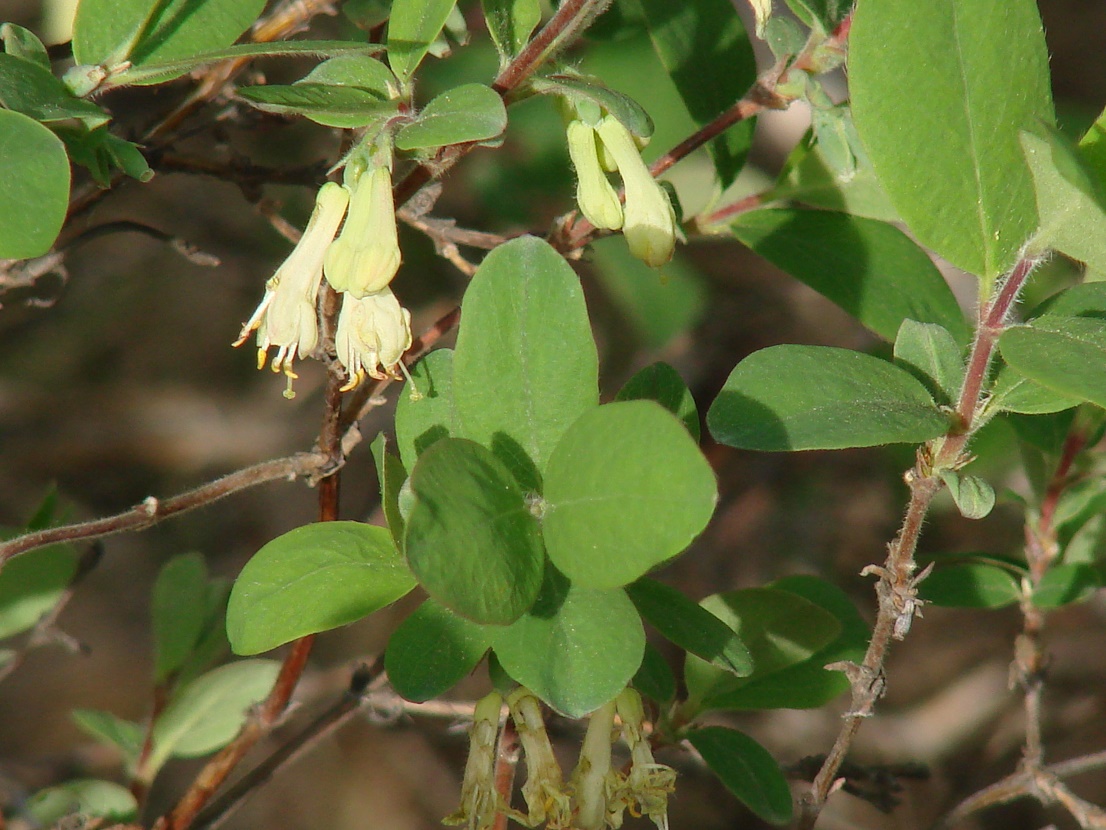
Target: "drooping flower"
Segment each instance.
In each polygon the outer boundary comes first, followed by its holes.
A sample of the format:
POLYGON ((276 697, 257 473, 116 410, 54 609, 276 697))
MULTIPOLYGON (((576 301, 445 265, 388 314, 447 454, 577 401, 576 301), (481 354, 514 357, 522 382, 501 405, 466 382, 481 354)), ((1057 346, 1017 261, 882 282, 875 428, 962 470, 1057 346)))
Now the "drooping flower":
MULTIPOLYGON (((668 830, 667 802, 669 794, 674 791, 676 774, 672 768, 655 761, 647 738, 644 733, 644 711, 639 693, 634 689, 626 688, 616 700, 617 712, 622 723, 622 737, 629 747, 631 755, 631 766, 618 801, 636 815, 647 815, 660 830, 668 830)), ((619 810, 618 824, 621 819, 619 810)), ((619 825, 611 821, 612 826, 619 825)))
POLYGON ((600 229, 617 230, 623 226, 623 209, 616 192, 608 180, 601 165, 600 153, 601 147, 598 142, 595 128, 577 118, 568 122, 566 134, 569 153, 578 176, 577 199, 581 211, 591 224, 600 229))
POLYGON ((271 365, 273 372, 284 372, 288 380, 285 397, 293 398, 292 381, 297 378, 293 366, 295 359, 313 351, 318 343, 317 297, 323 274, 323 262, 328 247, 333 241, 346 210, 349 198, 345 187, 329 181, 318 192, 314 209, 300 240, 286 259, 267 282, 264 297, 249 321, 244 325, 234 345, 239 347, 256 329, 258 346, 258 369, 264 367, 270 347, 278 349, 271 365))
POLYGON ((578 762, 570 782, 577 809, 574 827, 580 830, 602 830, 607 823, 609 808, 609 797, 612 791, 617 792, 620 779, 618 773, 611 768, 612 733, 616 708, 616 701, 611 701, 591 714, 578 762))
POLYGON ((674 252, 676 233, 675 213, 667 193, 652 176, 644 162, 629 130, 614 116, 606 115, 599 122, 596 129, 604 147, 613 159, 624 184, 625 196, 622 230, 632 254, 652 267, 660 267, 670 260, 674 252))
POLYGON ((382 164, 362 174, 351 189, 348 216, 340 234, 326 253, 324 268, 327 280, 336 291, 345 292, 358 299, 382 290, 391 282, 401 264, 401 253, 399 248, 390 168, 382 164))
POLYGON ((493 692, 480 700, 476 705, 470 737, 470 749, 465 768, 462 787, 461 803, 457 811, 444 819, 442 823, 465 825, 471 830, 487 830, 495 824, 497 814, 503 809, 496 789, 495 770, 497 743, 503 699, 498 693, 493 692))
POLYGON ((527 779, 521 791, 528 808, 527 820, 530 827, 535 827, 544 823, 550 830, 558 830, 572 825, 571 801, 564 788, 562 772, 553 752, 545 727, 538 700, 530 690, 521 687, 508 696, 508 703, 526 761, 527 779))
POLYGON ((338 320, 335 343, 338 359, 347 372, 348 381, 341 391, 348 391, 357 387, 367 375, 375 379, 398 378, 397 367, 403 354, 411 345, 410 311, 402 307, 389 287, 359 298, 349 292, 345 293, 338 320))

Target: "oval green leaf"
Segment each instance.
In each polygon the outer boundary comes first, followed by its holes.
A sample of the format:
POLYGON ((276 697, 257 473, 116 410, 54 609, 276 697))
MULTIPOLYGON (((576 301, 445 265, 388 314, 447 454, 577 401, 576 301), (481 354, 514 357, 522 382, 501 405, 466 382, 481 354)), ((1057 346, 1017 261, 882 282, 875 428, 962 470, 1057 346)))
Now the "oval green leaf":
POLYGON ((491 637, 484 627, 454 614, 430 598, 404 620, 390 638, 385 655, 385 668, 391 685, 404 699, 420 702, 432 699, 447 691, 472 671, 491 645, 491 637))
POLYGON ((430 46, 441 32, 457 0, 393 0, 388 26, 387 41, 388 57, 391 68, 401 80, 406 81, 413 73, 426 54, 430 46))
POLYGON ((667 704, 673 701, 677 691, 675 675, 664 656, 656 647, 647 642, 641 665, 633 677, 632 684, 636 690, 660 704, 667 704))
POLYGON ((81 121, 89 130, 110 122, 110 116, 94 103, 73 96, 65 85, 46 68, 11 54, 0 54, 0 106, 20 112, 40 122, 53 122, 74 119, 81 121))
POLYGON ((1106 407, 1106 319, 1090 317, 1062 317, 1047 313, 1028 325, 1009 328, 1001 336, 999 343, 1003 358, 1020 373, 1057 392, 1106 407))
POLYGON ((538 0, 482 0, 482 6, 488 31, 500 55, 509 59, 517 55, 541 20, 541 6, 538 0))
POLYGON ((1060 565, 1052 568, 1046 573, 1033 591, 1032 601, 1035 606, 1042 608, 1054 608, 1085 600, 1101 587, 1103 583, 1100 573, 1094 566, 1086 563, 1074 563, 1060 565))
POLYGON ((730 226, 736 238, 782 270, 817 291, 887 341, 893 341, 905 319, 938 324, 950 331, 957 343, 965 344, 970 334, 962 312, 947 282, 927 255, 912 240, 891 224, 829 211, 790 209, 765 209, 743 213, 730 226))
POLYGON ((985 563, 965 563, 938 568, 919 584, 919 597, 938 606, 951 607, 998 608, 1018 602, 1022 596, 1018 581, 1007 569, 985 563))
POLYGON ((700 754, 707 765, 730 791, 759 817, 773 825, 783 825, 790 821, 792 813, 792 800, 789 786, 777 762, 761 745, 743 733, 722 727, 706 727, 689 731, 687 740, 700 754))
POLYGON ((203 556, 197 552, 172 557, 162 568, 154 585, 151 603, 155 653, 154 670, 155 682, 161 682, 184 664, 202 635, 207 619, 207 599, 208 595, 207 568, 203 556))
POLYGON ((62 141, 50 130, 23 113, 0 109, 0 169, 5 173, 0 179, 0 205, 3 209, 4 221, 0 223, 0 259, 22 259, 38 256, 50 250, 62 226, 68 207, 70 176, 69 161, 62 141))
POLYGON ((964 375, 964 353, 948 330, 939 325, 922 323, 908 319, 903 321, 895 338, 894 349, 894 362, 910 371, 942 404, 951 405, 958 397, 964 375))
MULTIPOLYGON (((73 53, 77 64, 89 65, 129 61, 137 68, 145 63, 174 61, 229 46, 258 19, 266 0, 118 0, 80 0, 74 22, 73 53)), ((184 68, 170 75, 133 81, 139 84, 160 82, 189 71, 184 68)))
MULTIPOLYGON (((44 614, 54 606, 76 573, 78 556, 70 545, 53 545, 16 557, 5 564, 0 574, 0 640, 32 628, 44 614)), ((9 531, 4 531, 0 538, 14 535, 9 531)))
POLYGON ((484 141, 497 137, 506 129, 507 115, 502 99, 492 88, 479 84, 466 84, 447 91, 431 100, 414 121, 403 127, 396 135, 395 144, 401 150, 423 149, 463 143, 484 141))
POLYGON ((507 469, 489 450, 469 440, 448 438, 440 440, 422 454, 409 479, 414 502, 407 517, 405 551, 409 565, 427 592, 447 608, 477 623, 503 625, 513 623, 532 606, 541 587, 545 557, 537 522, 531 512, 525 495, 507 469))
POLYGON ((351 623, 399 599, 412 589, 416 582, 396 550, 389 532, 385 528, 347 521, 318 523, 299 527, 266 544, 245 566, 233 586, 227 611, 227 634, 234 652, 243 655, 257 654, 298 638, 351 623))
POLYGON ((566 261, 547 242, 531 237, 520 237, 494 249, 482 263, 466 291, 462 305, 462 320, 454 356, 453 393, 456 434, 490 447, 525 489, 540 492, 540 472, 566 429, 584 412, 598 404, 598 359, 580 281, 566 261))
POLYGON ((182 688, 157 719, 153 729, 153 750, 150 757, 150 768, 156 771, 169 757, 196 757, 211 753, 223 747, 237 735, 253 706, 267 697, 280 671, 280 661, 255 659, 241 661, 222 666, 203 675, 182 688))
POLYGON ((945 433, 951 422, 937 407, 923 385, 906 371, 880 359, 851 350, 814 346, 781 345, 755 352, 736 366, 707 414, 708 427, 717 441, 737 448, 770 451, 837 449, 899 443, 921 443, 945 433))
POLYGON ((615 698, 635 674, 642 662, 646 637, 638 613, 623 589, 597 590, 564 584, 563 577, 554 574, 547 582, 541 596, 531 611, 508 628, 493 630, 493 647, 502 666, 516 681, 529 688, 555 710, 571 718, 582 717, 615 698))
POLYGON ((720 668, 740 676, 752 674, 753 669, 752 658, 741 639, 729 626, 677 589, 655 580, 643 578, 627 586, 626 591, 641 615, 668 640, 720 668))
POLYGON ((374 91, 356 87, 317 83, 300 82, 289 86, 257 86, 238 89, 238 95, 260 110, 281 114, 302 115, 322 124, 337 126, 364 126, 383 119, 397 110, 397 103, 382 98, 374 91))
POLYGON ((610 588, 628 584, 659 564, 681 553, 707 525, 717 500, 717 487, 713 471, 684 426, 670 413, 652 401, 631 401, 608 404, 584 414, 565 434, 551 456, 546 471, 545 508, 542 524, 547 551, 554 564, 575 583, 591 588, 610 588))
POLYGON ((110 824, 130 822, 138 816, 138 806, 135 797, 128 789, 116 783, 94 779, 79 779, 38 791, 24 805, 22 814, 33 821, 35 826, 45 827, 64 826, 66 817, 78 818, 82 825, 87 825, 92 817, 99 818, 110 824))
POLYGON ((855 123, 884 189, 906 223, 922 243, 965 271, 992 279, 1012 266, 1020 247, 1036 231, 1037 215, 1033 184, 1019 141, 1019 129, 1053 121, 1047 51, 1036 3, 1031 0, 1005 0, 1001 3, 976 3, 959 0, 860 0, 855 11, 849 41, 849 83, 855 123))
MULTIPOLYGON (((383 63, 368 55, 363 54, 339 55, 323 62, 293 86, 312 84, 335 86, 357 90, 357 98, 362 102, 387 102, 393 97, 396 78, 383 63)), ((305 116, 319 124, 342 128, 355 128, 370 123, 380 117, 379 110, 373 112, 370 106, 370 113, 349 115, 339 111, 323 112, 304 112, 305 116)))

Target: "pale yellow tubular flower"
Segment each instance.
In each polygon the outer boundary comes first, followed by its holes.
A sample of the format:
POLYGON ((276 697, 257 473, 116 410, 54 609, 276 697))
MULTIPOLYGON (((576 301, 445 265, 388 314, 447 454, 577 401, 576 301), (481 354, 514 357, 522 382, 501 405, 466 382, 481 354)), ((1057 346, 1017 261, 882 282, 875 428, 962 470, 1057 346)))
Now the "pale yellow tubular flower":
POLYGON ((499 797, 496 790, 495 771, 497 743, 503 699, 498 693, 492 692, 477 702, 470 737, 470 747, 463 778, 461 802, 457 811, 443 819, 444 824, 465 825, 471 830, 487 830, 493 826, 500 811, 499 797))
POLYGON ((595 129, 577 118, 567 125, 567 143, 570 156, 578 176, 577 200, 581 211, 590 223, 599 229, 618 230, 623 226, 623 210, 617 194, 604 173, 600 163, 595 129))
POLYGON ((317 297, 323 274, 323 261, 327 248, 332 242, 345 213, 348 202, 348 192, 340 185, 330 182, 320 187, 313 212, 300 240, 286 259, 267 282, 265 295, 249 321, 244 325, 234 346, 243 344, 253 330, 257 330, 258 354, 258 369, 264 367, 270 347, 277 347, 277 352, 271 364, 274 372, 283 371, 289 380, 285 397, 295 397, 290 383, 297 377, 292 366, 295 359, 313 351, 318 343, 317 297))
POLYGON ((613 116, 607 115, 600 122, 597 128, 600 139, 615 161, 624 184, 625 196, 623 231, 632 254, 651 267, 660 267, 671 259, 675 248, 676 230, 675 214, 667 193, 653 178, 641 157, 633 138, 625 126, 613 116))
POLYGON ((346 292, 358 299, 382 290, 391 282, 401 263, 390 169, 382 165, 363 173, 352 188, 348 216, 340 234, 327 251, 324 267, 327 280, 336 291, 346 292))
POLYGON ((668 795, 675 790, 676 773, 672 768, 655 761, 647 738, 644 733, 644 711, 639 693, 627 687, 616 700, 617 711, 622 723, 622 736, 631 751, 631 768, 625 782, 622 798, 629 808, 632 814, 648 816, 660 830, 669 830, 667 810, 668 795))
POLYGON ((410 311, 402 307, 390 288, 385 288, 359 299, 348 292, 344 295, 337 326, 335 345, 338 359, 347 372, 348 380, 342 391, 349 391, 357 387, 367 376, 380 380, 385 378, 400 379, 397 367, 403 354, 412 344, 410 311))
POLYGON ((570 780, 571 789, 576 802, 577 810, 574 826, 578 830, 601 830, 605 826, 608 811, 607 798, 607 779, 611 771, 611 748, 616 704, 612 700, 594 712, 590 717, 578 762, 570 780))
POLYGON ((538 699, 527 688, 521 687, 508 696, 507 700, 525 758, 528 778, 522 788, 522 793, 528 809, 528 824, 533 827, 546 823, 548 830, 556 830, 572 826, 572 812, 570 799, 564 788, 562 773, 554 754, 545 727, 538 699))

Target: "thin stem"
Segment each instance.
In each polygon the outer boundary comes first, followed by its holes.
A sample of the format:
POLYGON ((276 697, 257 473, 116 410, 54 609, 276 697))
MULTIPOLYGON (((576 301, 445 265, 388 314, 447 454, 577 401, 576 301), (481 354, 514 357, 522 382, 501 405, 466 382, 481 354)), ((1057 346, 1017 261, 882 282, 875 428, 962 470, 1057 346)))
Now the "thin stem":
POLYGON ((867 566, 862 573, 879 575, 877 587, 878 611, 871 640, 861 665, 844 663, 833 666, 847 673, 852 689, 852 704, 832 748, 802 802, 798 826, 804 830, 812 829, 827 798, 833 790, 837 774, 864 719, 870 716, 885 687, 884 667, 892 640, 904 638, 920 605, 917 595, 915 552, 923 523, 933 498, 943 487, 941 470, 956 469, 967 461, 964 451, 972 432, 994 350, 1015 300, 1037 261, 1025 257, 1016 263, 996 296, 982 311, 969 358, 965 378, 956 406, 957 421, 945 437, 937 439, 919 450, 915 466, 904 476, 910 490, 910 499, 898 534, 888 549, 888 555, 883 566, 867 566))

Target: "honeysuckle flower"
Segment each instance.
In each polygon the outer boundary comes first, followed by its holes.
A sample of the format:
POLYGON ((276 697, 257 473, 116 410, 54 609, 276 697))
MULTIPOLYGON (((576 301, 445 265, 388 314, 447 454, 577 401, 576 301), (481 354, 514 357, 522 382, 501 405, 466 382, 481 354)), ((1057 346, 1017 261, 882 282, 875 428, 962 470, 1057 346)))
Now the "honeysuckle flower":
POLYGON ((349 391, 358 386, 367 375, 375 379, 401 378, 396 369, 403 354, 411 345, 410 312, 401 306, 391 289, 386 288, 359 298, 348 291, 344 296, 338 320, 335 343, 338 359, 347 372, 348 381, 341 391, 349 391))
POLYGON ((570 156, 578 176, 577 200, 581 211, 590 223, 599 229, 618 230, 623 226, 623 210, 617 194, 605 175, 601 162, 600 151, 595 128, 578 119, 572 119, 567 126, 567 143, 570 156))
POLYGON ((359 299, 383 289, 392 281, 402 261, 398 240, 390 169, 385 165, 380 165, 362 174, 353 186, 350 194, 349 211, 341 233, 326 252, 324 269, 327 280, 336 291, 345 292, 359 299))
POLYGON ((508 696, 507 700, 526 761, 527 779, 521 791, 528 808, 527 820, 530 826, 537 826, 544 823, 552 830, 569 827, 572 823, 571 801, 564 788, 562 772, 553 752, 545 727, 538 699, 527 688, 521 687, 508 696))
POLYGON ((346 188, 329 181, 318 192, 314 209, 302 236, 290 254, 267 282, 264 297, 251 318, 243 327, 234 345, 239 347, 256 329, 258 348, 258 369, 264 368, 269 348, 276 347, 277 351, 271 365, 273 372, 284 372, 288 380, 285 397, 293 398, 292 381, 297 378, 293 366, 295 358, 314 351, 318 341, 317 297, 323 274, 323 261, 328 247, 332 242, 345 213, 349 199, 346 188))
POLYGON ((622 737, 629 747, 631 754, 631 767, 624 783, 620 801, 635 815, 647 815, 660 830, 668 830, 667 802, 669 794, 674 791, 676 774, 673 769, 655 761, 648 740, 644 734, 644 712, 640 696, 636 690, 626 688, 616 700, 617 711, 622 724, 622 737))
POLYGON ((500 717, 503 700, 499 693, 493 692, 477 702, 470 737, 470 747, 463 778, 461 802, 457 811, 444 819, 442 823, 465 825, 471 830, 486 830, 494 825, 497 815, 501 810, 495 779, 496 746, 499 733, 500 717))
POLYGON ((676 233, 675 214, 667 193, 650 174, 628 129, 612 115, 605 115, 595 129, 604 146, 614 160, 624 184, 625 196, 622 230, 632 254, 652 267, 660 267, 670 260, 674 252, 676 233))

